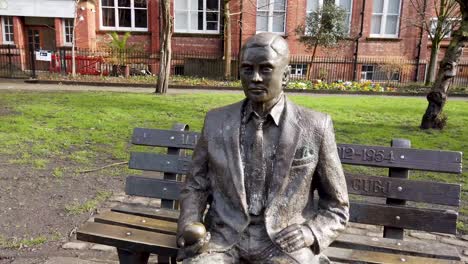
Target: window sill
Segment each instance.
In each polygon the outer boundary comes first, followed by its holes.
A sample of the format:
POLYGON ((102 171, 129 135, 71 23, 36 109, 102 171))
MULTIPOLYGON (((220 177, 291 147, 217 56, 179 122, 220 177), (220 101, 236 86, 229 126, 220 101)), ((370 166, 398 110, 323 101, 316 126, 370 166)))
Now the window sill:
POLYGON ((144 31, 139 30, 135 31, 136 30, 117 29, 99 29, 101 30, 97 30, 96 33, 105 33, 116 32, 117 34, 122 33, 129 32, 133 35, 147 35, 151 34, 148 30, 144 31))
POLYGON ((2 48, 8 48, 8 47, 12 48, 16 48, 18 46, 14 43, 4 43, 6 42, 0 44, 1 49, 2 48))
POLYGON ((173 37, 193 37, 210 38, 218 38, 220 37, 220 33, 188 33, 178 32, 174 32, 173 35, 173 37))
POLYGON ((386 41, 395 42, 402 41, 402 38, 396 37, 368 37, 367 36, 366 41, 386 41))

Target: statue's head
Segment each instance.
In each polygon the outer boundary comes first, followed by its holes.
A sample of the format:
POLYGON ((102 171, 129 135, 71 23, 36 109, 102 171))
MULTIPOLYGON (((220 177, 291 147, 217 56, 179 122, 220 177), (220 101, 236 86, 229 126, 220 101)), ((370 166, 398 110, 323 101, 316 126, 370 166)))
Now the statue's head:
POLYGON ((274 100, 280 95, 287 84, 289 79, 289 49, 286 41, 279 35, 271 33, 259 33, 248 39, 241 49, 241 53, 240 76, 244 92, 247 98, 255 102, 264 103, 274 100))

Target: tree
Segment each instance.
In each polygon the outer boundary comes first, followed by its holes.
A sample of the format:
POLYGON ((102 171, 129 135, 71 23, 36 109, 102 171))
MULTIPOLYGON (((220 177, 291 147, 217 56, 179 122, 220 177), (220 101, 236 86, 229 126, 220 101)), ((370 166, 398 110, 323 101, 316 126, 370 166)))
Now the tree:
POLYGON ((435 81, 437 61, 441 43, 451 33, 453 29, 459 26, 460 20, 460 14, 458 8, 457 0, 410 0, 410 3, 416 11, 417 19, 409 21, 411 26, 415 26, 419 28, 428 35, 431 43, 431 48, 428 73, 427 72, 426 81, 426 86, 435 81), (436 17, 428 17, 428 14, 434 13, 436 17), (428 5, 427 1, 433 1, 433 2, 428 5))
POLYGON ((127 78, 129 73, 128 70, 126 55, 126 50, 128 53, 129 49, 127 44, 129 37, 130 39, 131 33, 129 32, 125 32, 121 39, 117 32, 113 32, 107 35, 111 38, 111 42, 108 45, 111 50, 110 62, 112 63, 112 71, 111 76, 118 76, 123 75, 127 78))
POLYGON ((170 0, 159 0, 160 22, 160 64, 158 77, 156 87, 156 93, 164 94, 167 93, 169 82, 172 50, 171 49, 172 25, 173 23, 171 13, 170 4, 170 0))
POLYGON ((457 65, 460 59, 463 49, 468 41, 468 2, 465 0, 456 0, 459 6, 462 19, 461 20, 458 29, 453 33, 452 38, 447 49, 444 57, 440 64, 436 80, 429 93, 427 96, 428 106, 423 116, 420 128, 423 129, 442 129, 445 124, 446 118, 443 112, 443 108, 447 100, 447 96, 450 85, 450 81, 455 77, 457 70, 457 65))
MULTIPOLYGON (((345 10, 340 7, 335 5, 333 1, 325 0, 323 6, 307 15, 305 24, 298 27, 296 31, 300 36, 299 41, 305 45, 308 50, 313 49, 311 63, 313 63, 316 53, 317 47, 320 46, 326 48, 334 47, 341 41, 346 39, 348 36, 348 31, 345 22, 346 15, 345 10)), ((309 79, 310 78, 312 66, 311 68, 310 66, 307 74, 309 79)))
POLYGON ((231 65, 232 57, 231 44, 232 36, 231 32, 230 11, 230 0, 224 0, 224 56, 225 62, 224 75, 224 79, 227 80, 231 79, 231 65))

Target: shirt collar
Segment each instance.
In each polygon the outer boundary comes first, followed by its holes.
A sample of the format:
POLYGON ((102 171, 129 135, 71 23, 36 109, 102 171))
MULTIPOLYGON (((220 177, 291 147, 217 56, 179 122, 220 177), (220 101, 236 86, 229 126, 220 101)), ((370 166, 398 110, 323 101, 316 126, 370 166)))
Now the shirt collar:
MULTIPOLYGON (((281 94, 280 98, 277 103, 273 106, 267 114, 266 117, 270 116, 274 122, 276 126, 279 126, 280 119, 284 109, 284 104, 285 100, 284 98, 284 94, 281 94)), ((250 120, 251 115, 258 115, 253 109, 252 105, 250 101, 247 101, 245 112, 246 121, 250 120)))

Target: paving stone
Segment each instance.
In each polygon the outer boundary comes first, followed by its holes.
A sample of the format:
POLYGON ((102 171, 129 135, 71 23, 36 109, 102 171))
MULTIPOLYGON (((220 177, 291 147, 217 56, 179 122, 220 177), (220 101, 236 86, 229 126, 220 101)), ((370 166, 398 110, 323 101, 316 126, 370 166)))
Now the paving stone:
POLYGON ((437 240, 437 236, 429 233, 419 232, 410 232, 409 235, 416 238, 426 240, 437 240))
POLYGON ((68 242, 63 245, 62 246, 63 249, 78 250, 83 250, 87 248, 88 248, 89 244, 84 242, 68 242))
POLYGON ((466 241, 461 240, 454 238, 447 238, 445 237, 441 239, 441 242, 448 244, 462 247, 467 248, 468 248, 468 242, 466 241))
POLYGON ((468 235, 464 235, 460 237, 462 239, 468 241, 468 235))
POLYGON ((116 252, 116 248, 111 246, 104 245, 98 244, 96 244, 92 246, 91 249, 94 250, 108 252, 116 252))

